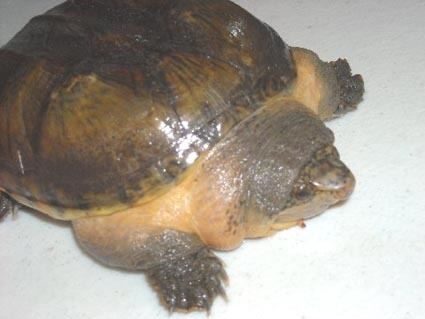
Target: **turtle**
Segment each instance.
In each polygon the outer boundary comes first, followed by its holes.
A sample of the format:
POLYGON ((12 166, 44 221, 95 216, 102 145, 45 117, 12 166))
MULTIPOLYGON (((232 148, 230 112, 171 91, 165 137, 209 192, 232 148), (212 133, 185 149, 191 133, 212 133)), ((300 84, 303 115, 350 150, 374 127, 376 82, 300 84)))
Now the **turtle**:
POLYGON ((311 50, 287 45, 274 29, 231 1, 222 0, 68 0, 29 21, 0 51, 0 216, 22 206, 70 223, 82 249, 104 265, 143 272, 164 305, 172 311, 208 311, 217 296, 224 295, 227 278, 223 264, 213 252, 235 250, 247 239, 265 237, 294 226, 322 213, 330 206, 348 199, 354 188, 355 177, 342 161, 334 144, 334 135, 323 122, 354 110, 362 99, 365 85, 360 74, 353 74, 345 58, 325 63, 311 50))

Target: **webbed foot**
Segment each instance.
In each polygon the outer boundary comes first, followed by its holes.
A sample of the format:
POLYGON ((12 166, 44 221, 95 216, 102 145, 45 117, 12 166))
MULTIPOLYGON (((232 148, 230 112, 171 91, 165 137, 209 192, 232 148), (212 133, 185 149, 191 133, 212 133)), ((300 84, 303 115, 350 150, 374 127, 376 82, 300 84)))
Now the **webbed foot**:
POLYGON ((182 311, 197 310, 204 310, 209 311, 214 300, 217 295, 221 295, 225 298, 225 294, 222 283, 227 281, 227 277, 222 262, 211 252, 205 248, 202 249, 190 255, 175 258, 162 263, 146 272, 149 280, 159 294, 162 301, 172 312, 178 310, 182 311))
POLYGON ((346 59, 337 59, 339 60, 330 63, 334 70, 337 79, 337 83, 339 91, 339 102, 334 114, 335 117, 338 117, 350 111, 355 109, 362 99, 364 92, 364 82, 360 74, 352 75, 351 69, 346 59))

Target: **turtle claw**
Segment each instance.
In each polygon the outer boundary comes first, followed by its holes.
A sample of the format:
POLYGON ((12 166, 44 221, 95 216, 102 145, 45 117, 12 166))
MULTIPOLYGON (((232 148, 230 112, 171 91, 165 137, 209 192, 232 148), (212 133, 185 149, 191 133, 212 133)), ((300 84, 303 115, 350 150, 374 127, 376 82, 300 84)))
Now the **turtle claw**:
POLYGON ((214 300, 218 294, 226 298, 226 294, 222 284, 227 282, 227 276, 224 270, 222 262, 213 254, 208 249, 204 248, 194 254, 169 260, 147 271, 147 275, 149 280, 159 294, 162 301, 167 307, 171 314, 176 311, 189 311, 194 310, 205 311, 209 313, 214 300))

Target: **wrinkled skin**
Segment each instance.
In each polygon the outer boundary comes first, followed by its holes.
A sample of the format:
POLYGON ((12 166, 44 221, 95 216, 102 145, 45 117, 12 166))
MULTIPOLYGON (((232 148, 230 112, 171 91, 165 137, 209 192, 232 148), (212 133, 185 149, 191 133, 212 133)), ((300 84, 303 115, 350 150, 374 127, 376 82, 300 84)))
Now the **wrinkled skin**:
POLYGON ((356 181, 333 146, 334 134, 321 122, 353 110, 361 100, 364 90, 361 75, 353 75, 346 60, 324 63, 313 51, 288 47, 276 32, 236 5, 226 0, 203 1, 187 0, 93 1, 75 0, 66 2, 31 20, 29 24, 0 50, 0 219, 19 203, 58 219, 71 220, 80 246, 96 259, 110 266, 143 271, 165 305, 172 310, 209 310, 217 294, 224 295, 223 282, 227 280, 222 263, 210 250, 231 250, 241 245, 244 239, 268 236, 279 230, 301 224, 335 204, 348 198, 356 181))

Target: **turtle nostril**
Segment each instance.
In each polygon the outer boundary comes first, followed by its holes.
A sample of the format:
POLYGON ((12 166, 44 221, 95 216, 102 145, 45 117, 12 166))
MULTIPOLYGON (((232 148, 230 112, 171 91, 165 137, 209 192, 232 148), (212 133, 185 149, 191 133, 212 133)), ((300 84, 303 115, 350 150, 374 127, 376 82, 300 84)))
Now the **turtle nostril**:
POLYGON ((349 198, 353 191, 355 186, 355 179, 352 173, 348 170, 347 169, 347 174, 344 181, 344 186, 340 189, 338 190, 336 194, 338 199, 341 200, 345 200, 349 198))

